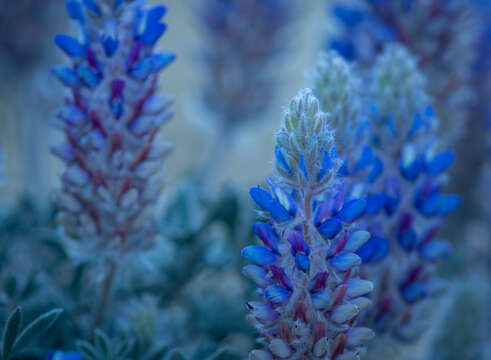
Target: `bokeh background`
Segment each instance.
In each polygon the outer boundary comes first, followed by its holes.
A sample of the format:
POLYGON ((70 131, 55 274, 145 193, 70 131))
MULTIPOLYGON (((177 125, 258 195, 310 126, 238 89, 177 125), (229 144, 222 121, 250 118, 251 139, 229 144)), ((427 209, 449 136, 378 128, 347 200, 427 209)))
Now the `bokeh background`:
MULTIPOLYGON (((49 211, 53 189, 60 186, 58 177, 63 165, 51 154, 49 149, 61 136, 50 123, 63 98, 64 89, 50 74, 50 65, 64 62, 64 56, 53 44, 54 34, 70 31, 71 27, 64 10, 64 0, 14 0, 0 0, 0 168, 0 211, 3 223, 2 245, 5 249, 10 241, 21 238, 27 246, 15 253, 24 256, 29 250, 29 239, 53 230, 50 216, 36 214, 49 211), (14 238, 8 231, 16 232, 14 238)), ((449 220, 444 233, 457 249, 455 257, 443 266, 441 272, 452 280, 453 287, 438 319, 439 324, 422 343, 409 346, 398 354, 412 354, 407 359, 491 359, 491 257, 490 180, 484 169, 489 158, 489 121, 481 115, 489 105, 489 80, 472 82, 478 94, 472 105, 472 114, 462 138, 456 146, 457 158, 449 187, 463 197, 463 205, 449 220)), ((273 132, 280 124, 283 108, 299 89, 310 85, 309 73, 320 51, 325 50, 329 40, 340 28, 329 10, 332 3, 324 0, 292 0, 295 5, 294 20, 289 24, 284 53, 278 57, 272 69, 278 77, 273 99, 266 110, 245 126, 239 126, 230 137, 231 145, 220 168, 213 176, 209 192, 218 199, 227 198, 228 191, 232 191, 240 222, 247 224, 254 218, 253 206, 246 198, 249 187, 264 182, 264 178, 271 173, 273 152, 273 132)), ((157 336, 183 347, 203 341, 206 345, 227 342, 244 352, 254 344, 254 334, 251 328, 241 324, 245 311, 240 307, 253 290, 240 276, 240 246, 250 235, 247 230, 222 229, 222 224, 209 230, 206 236, 219 240, 215 243, 207 241, 209 262, 193 270, 191 278, 185 280, 187 287, 197 297, 207 294, 199 303, 180 307, 178 301, 160 301, 150 297, 139 297, 126 307, 122 305, 115 310, 124 330, 135 326, 130 316, 138 310, 144 313, 138 320, 146 326, 145 317, 159 316, 162 320, 149 337, 157 336), (187 329, 190 307, 202 317, 191 330, 187 329), (178 329, 172 336, 154 335, 171 323, 178 329), (210 294, 202 285, 214 277, 217 290, 210 294), (212 296, 231 295, 232 300, 224 304, 212 296), (232 236, 242 239, 231 247, 225 244, 232 236), (218 261, 226 247, 228 256, 218 261), (235 306, 239 309, 233 314, 226 312, 235 306), (156 313, 145 313, 149 308, 156 313), (190 340, 191 333, 197 340, 190 340)), ((202 57, 203 46, 207 46, 194 0, 166 0, 168 29, 157 48, 174 51, 178 59, 160 76, 160 90, 176 97, 174 119, 162 129, 162 139, 173 143, 176 149, 166 161, 164 172, 168 183, 161 203, 157 211, 165 224, 166 215, 176 224, 196 214, 183 209, 182 218, 177 220, 168 214, 174 203, 189 199, 188 178, 199 171, 213 148, 218 134, 213 113, 206 109, 200 99, 201 90, 206 79, 202 57)), ((483 68, 489 74, 489 45, 477 57, 483 68)), ((478 24, 485 27, 489 20, 489 4, 477 4, 488 10, 480 10, 478 24)), ((166 244, 160 259, 165 262, 177 252, 176 247, 166 244)), ((51 347, 74 344, 58 335, 48 341, 51 347)), ((186 250, 191 259, 202 249, 197 245, 186 250)), ((122 288, 132 276, 125 274, 121 276, 122 288)), ((53 302, 45 301, 39 308, 43 309, 53 302)), ((73 338, 84 333, 74 329, 73 338)), ((227 215, 221 216, 221 222, 227 223, 227 215)), ((2 314, 10 308, 5 304, 2 314)))

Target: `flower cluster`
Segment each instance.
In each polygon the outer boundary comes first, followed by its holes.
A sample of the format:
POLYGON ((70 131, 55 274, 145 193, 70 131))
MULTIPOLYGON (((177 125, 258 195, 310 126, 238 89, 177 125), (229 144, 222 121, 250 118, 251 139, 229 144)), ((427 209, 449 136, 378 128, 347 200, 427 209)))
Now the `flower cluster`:
POLYGON ((170 145, 158 141, 159 130, 162 124, 172 117, 170 106, 173 101, 170 97, 156 94, 158 73, 176 58, 173 53, 154 53, 154 45, 167 28, 160 20, 167 10, 163 5, 147 9, 144 1, 100 0, 68 0, 66 4, 67 11, 77 25, 78 37, 57 34, 55 44, 70 57, 70 66, 60 65, 53 67, 52 72, 68 89, 64 105, 57 113, 56 125, 64 132, 66 141, 51 150, 66 163, 66 168, 61 177, 63 188, 57 198, 61 211, 59 220, 67 234, 73 238, 82 240, 89 249, 97 248, 107 252, 123 253, 132 250, 144 249, 151 246, 157 234, 155 223, 148 215, 149 207, 156 202, 163 183, 159 173, 163 159, 171 149, 170 145))
POLYGON ((380 331, 390 331, 405 339, 413 339, 420 335, 425 324, 422 318, 428 316, 422 311, 427 302, 423 301, 443 291, 444 283, 434 274, 437 261, 451 253, 451 246, 447 242, 436 238, 437 232, 445 216, 460 204, 459 196, 441 193, 441 189, 447 180, 446 171, 454 160, 454 152, 446 150, 442 151, 434 131, 437 125, 433 112, 427 105, 423 77, 418 71, 415 60, 401 45, 388 45, 376 60, 372 73, 370 95, 372 100, 371 113, 373 135, 371 139, 371 152, 367 159, 368 164, 372 161, 381 164, 382 171, 367 184, 366 191, 367 206, 362 224, 371 234, 371 239, 356 252, 363 260, 363 275, 375 282, 374 306, 367 320, 370 325, 380 331))
POLYGON ((288 25, 293 20, 295 7, 290 0, 235 0, 229 1, 219 0, 203 1, 199 0, 199 17, 203 24, 207 36, 206 45, 203 51, 207 79, 203 92, 204 103, 218 117, 219 125, 228 129, 252 120, 265 111, 273 97, 277 83, 277 72, 271 69, 273 62, 285 49, 288 42, 285 31, 288 25))
POLYGON ((250 318, 261 335, 266 346, 266 350, 253 350, 250 354, 250 359, 358 359, 363 344, 373 336, 372 329, 356 326, 358 315, 370 305, 370 300, 366 297, 372 290, 372 282, 359 278, 357 269, 362 259, 354 253, 371 237, 367 231, 357 230, 353 222, 364 213, 366 202, 361 199, 347 199, 346 188, 336 175, 340 162, 338 158, 333 135, 328 124, 328 115, 319 110, 319 103, 309 90, 303 90, 290 103, 284 116, 282 128, 276 135, 275 163, 276 180, 267 178, 271 193, 260 187, 254 187, 249 191, 258 208, 262 221, 253 224, 253 230, 264 244, 249 246, 242 250, 242 256, 255 263, 244 267, 243 273, 255 282, 264 301, 249 302, 250 318))
POLYGON ((362 64, 370 65, 378 52, 382 50, 384 43, 398 42, 410 49, 418 58, 418 64, 425 75, 431 80, 428 84, 429 92, 434 99, 437 113, 442 120, 442 127, 445 135, 441 140, 451 144, 463 134, 472 98, 470 84, 472 69, 476 55, 475 43, 477 32, 475 17, 470 2, 465 0, 423 0, 411 1, 401 0, 389 1, 385 0, 375 1, 360 0, 348 5, 339 3, 333 10, 334 14, 340 21, 343 26, 342 34, 330 42, 330 47, 337 50, 348 59, 355 59, 362 64))

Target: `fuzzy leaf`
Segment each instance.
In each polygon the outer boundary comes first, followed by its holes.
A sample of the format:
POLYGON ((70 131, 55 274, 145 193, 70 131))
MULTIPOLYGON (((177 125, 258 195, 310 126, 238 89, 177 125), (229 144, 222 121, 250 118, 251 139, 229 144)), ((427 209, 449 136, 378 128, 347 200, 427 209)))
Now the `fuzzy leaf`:
POLYGON ((101 356, 98 352, 92 345, 87 342, 83 341, 78 341, 77 340, 76 345, 79 351, 83 354, 84 358, 84 360, 98 360, 102 357, 101 356))
POLYGON ((174 352, 173 352, 171 356, 170 355, 169 360, 185 360, 185 358, 180 352, 176 351, 174 352))
POLYGON ((21 333, 16 340, 14 344, 12 349, 12 353, 16 353, 24 349, 34 342, 37 338, 50 328, 58 318, 63 310, 61 309, 54 309, 40 316, 29 324, 21 333))
POLYGON ((156 348, 149 353, 145 358, 145 360, 160 360, 164 359, 168 352, 170 348, 170 346, 166 344, 162 344, 156 348))
POLYGON ((102 356, 102 358, 108 360, 112 358, 110 348, 110 342, 105 333, 99 330, 95 330, 95 346, 99 351, 102 356))
POLYGON ((2 359, 5 360, 9 359, 9 356, 11 352, 12 346, 13 346, 22 323, 22 318, 23 316, 21 307, 17 307, 10 315, 5 326, 2 338, 2 359))
POLYGON ((129 355, 129 354, 132 350, 135 344, 133 338, 122 343, 116 353, 116 359, 126 359, 129 355))

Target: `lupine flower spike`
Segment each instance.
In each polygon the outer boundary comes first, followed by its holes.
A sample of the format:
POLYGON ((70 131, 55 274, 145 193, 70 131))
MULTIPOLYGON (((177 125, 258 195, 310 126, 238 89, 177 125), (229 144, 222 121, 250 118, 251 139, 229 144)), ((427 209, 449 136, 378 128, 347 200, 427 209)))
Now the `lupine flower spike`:
POLYGON ((373 101, 372 115, 374 127, 372 160, 383 163, 383 172, 368 185, 366 216, 362 220, 373 237, 356 252, 363 260, 362 272, 376 284, 373 296, 374 306, 367 323, 381 331, 391 332, 402 339, 413 340, 422 334, 434 304, 428 300, 437 295, 444 289, 444 281, 436 277, 435 268, 439 260, 449 255, 451 248, 448 242, 435 238, 446 215, 460 204, 459 196, 440 193, 447 179, 446 172, 455 158, 452 151, 439 149, 439 141, 435 131, 437 124, 426 95, 424 78, 417 69, 416 59, 401 45, 388 45, 377 59, 373 70, 371 93, 373 101))
POLYGON ((330 51, 320 54, 312 75, 313 81, 313 90, 321 105, 323 111, 329 114, 329 125, 335 132, 335 138, 337 150, 342 163, 338 173, 347 184, 349 193, 358 196, 363 195, 360 186, 365 182, 365 177, 375 177, 380 170, 380 164, 369 164, 368 159, 372 151, 368 143, 369 123, 365 111, 365 102, 362 90, 362 81, 355 73, 349 63, 334 51, 330 51))
POLYGON ((252 187, 249 194, 258 206, 261 220, 253 225, 253 230, 264 245, 252 245, 243 249, 242 256, 254 263, 244 267, 243 273, 256 283, 261 300, 247 303, 250 313, 249 318, 257 329, 265 346, 264 350, 252 350, 249 359, 335 359, 340 360, 359 359, 362 345, 374 335, 371 329, 356 326, 358 315, 371 304, 366 295, 372 291, 372 282, 357 277, 357 268, 361 263, 361 258, 354 253, 369 239, 369 232, 355 230, 353 222, 363 214, 366 201, 358 199, 346 200, 342 184, 336 177, 340 162, 337 157, 333 134, 328 125, 328 115, 319 110, 319 102, 308 89, 302 91, 291 101, 285 114, 281 130, 276 134, 275 163, 275 179, 267 178, 271 193, 260 187, 252 187))
POLYGON ((157 199, 163 183, 159 175, 164 158, 172 147, 158 140, 160 126, 172 117, 170 106, 173 101, 170 97, 156 94, 158 73, 176 58, 172 52, 154 52, 154 46, 167 27, 161 20, 167 10, 163 5, 146 9, 144 0, 129 1, 113 0, 67 0, 66 5, 69 16, 76 22, 78 36, 60 35, 55 36, 55 43, 69 58, 71 64, 54 66, 52 72, 68 89, 64 105, 58 112, 55 123, 65 133, 65 142, 52 148, 53 153, 64 161, 66 167, 61 177, 63 188, 57 197, 61 210, 59 220, 68 236, 81 241, 89 251, 96 249, 106 255, 115 255, 149 248, 157 237, 155 222, 147 212, 157 199))
POLYGON ((395 42, 405 45, 418 59, 418 65, 426 77, 432 81, 428 83, 428 92, 434 99, 437 114, 441 119, 442 141, 450 145, 464 134, 473 95, 470 85, 472 70, 476 57, 476 41, 478 34, 477 19, 473 11, 471 2, 466 0, 418 0, 414 1, 400 0, 380 0, 376 1, 358 0, 350 3, 337 2, 333 9, 334 14, 343 26, 343 31, 335 38, 330 41, 329 47, 336 50, 348 59, 356 60, 363 65, 372 65, 374 59, 387 43, 395 42))

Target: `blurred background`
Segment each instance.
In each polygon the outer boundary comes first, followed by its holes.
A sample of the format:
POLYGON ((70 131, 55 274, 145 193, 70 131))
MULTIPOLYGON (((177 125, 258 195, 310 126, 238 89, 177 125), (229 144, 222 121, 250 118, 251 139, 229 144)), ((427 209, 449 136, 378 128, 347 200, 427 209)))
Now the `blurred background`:
MULTIPOLYGON (((249 228, 255 214, 247 193, 250 186, 261 184, 272 171, 273 133, 279 127, 284 107, 300 88, 310 85, 309 74, 320 52, 331 47, 331 40, 345 31, 343 23, 333 13, 334 1, 316 0, 292 0, 289 18, 282 23, 277 52, 269 55, 266 76, 274 77, 274 89, 267 104, 258 105, 259 110, 230 130, 222 123, 212 100, 203 101, 203 88, 216 88, 203 60, 222 50, 210 38, 202 23, 203 8, 216 1, 166 0, 168 30, 156 47, 177 53, 177 59, 160 77, 160 91, 175 97, 174 119, 162 129, 162 139, 173 143, 176 147, 165 163, 166 188, 157 212, 165 241, 152 255, 136 261, 121 275, 119 289, 122 299, 131 299, 114 307, 114 318, 105 328, 114 337, 137 333, 153 348, 161 341, 185 348, 191 346, 198 360, 224 343, 232 345, 242 357, 254 344, 254 332, 246 323, 243 303, 252 296, 253 289, 240 273, 240 247, 252 242, 249 228), (124 296, 137 292, 131 285, 144 278, 147 265, 154 268, 152 275, 162 287, 143 286, 138 296, 124 296), (207 199, 195 188, 195 182, 209 176, 207 199), (207 173, 218 153, 223 163, 207 173), (165 270, 170 275, 159 280, 165 270), (177 276, 184 271, 189 277, 177 276), (170 325, 172 334, 165 331, 170 325)), ((12 252, 17 261, 3 259, 0 269, 2 319, 17 301, 25 303, 32 316, 54 305, 72 309, 71 314, 84 313, 83 309, 72 310, 78 295, 67 295, 52 284, 64 282, 72 291, 77 286, 89 296, 95 292, 75 282, 88 277, 98 284, 97 270, 83 271, 83 261, 70 265, 54 222, 55 206, 51 203, 53 189, 60 188, 61 162, 50 154, 50 147, 62 137, 50 124, 63 99, 65 89, 49 74, 52 64, 65 63, 65 56, 52 44, 55 33, 70 33, 72 28, 65 13, 64 0, 0 0, 0 222, 0 243, 4 254, 12 252), (28 272, 41 272, 35 282, 45 290, 24 297, 10 287, 16 268, 26 277, 16 287, 30 285, 28 272), (32 240, 42 248, 43 261, 32 260, 32 240), (25 259, 29 265, 24 269, 17 259, 25 259), (21 249, 11 249, 14 241, 21 249)), ((470 85, 474 93, 464 127, 455 145, 457 156, 449 188, 463 197, 463 206, 450 217, 444 233, 457 249, 455 257, 444 265, 441 271, 455 286, 450 304, 441 315, 440 323, 422 343, 404 348, 408 359, 491 359, 491 232, 490 117, 490 49, 489 0, 463 2, 474 9, 475 43, 470 85)), ((47 342, 49 348, 73 348, 75 338, 84 336, 84 318, 80 320, 64 319, 65 323, 47 342), (63 333, 63 326, 71 330, 63 333)), ((450 31, 452 22, 441 25, 450 31)))
MULTIPOLYGON (((12 9, 8 0, 3 0, 12 13, 2 14, 2 36, 8 38, 2 41, 2 72, 7 77, 2 86, 2 130, 0 138, 4 154, 4 173, 9 174, 0 190, 2 201, 10 202, 26 191, 44 200, 49 197, 50 190, 57 182, 60 163, 48 151, 59 133, 49 125, 63 95, 63 87, 51 78, 49 70, 53 63, 63 63, 65 57, 53 44, 54 35, 71 29, 64 11, 63 0, 47 0, 41 4, 36 1, 23 0, 12 9), (20 16, 27 22, 21 25, 17 22, 20 16)), ((175 117, 164 130, 163 137, 176 145, 174 154, 168 161, 165 170, 170 187, 183 175, 200 165, 213 144, 214 128, 210 122, 213 114, 203 114, 202 105, 198 105, 203 77, 203 65, 200 58, 204 40, 198 14, 192 1, 171 0, 164 2, 168 8, 168 30, 158 45, 160 49, 173 50, 179 58, 160 79, 162 91, 176 97, 175 117)), ((275 70, 282 83, 275 90, 275 98, 264 114, 260 114, 251 126, 243 127, 236 138, 217 181, 221 183, 231 179, 245 189, 249 186, 262 181, 271 168, 273 132, 281 122, 282 108, 297 91, 308 84, 307 74, 324 44, 326 34, 324 30, 330 28, 326 21, 327 12, 326 1, 314 0, 302 5, 295 17, 289 37, 285 39, 290 50, 286 56, 279 59, 275 70)))

